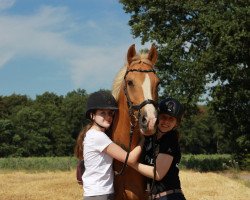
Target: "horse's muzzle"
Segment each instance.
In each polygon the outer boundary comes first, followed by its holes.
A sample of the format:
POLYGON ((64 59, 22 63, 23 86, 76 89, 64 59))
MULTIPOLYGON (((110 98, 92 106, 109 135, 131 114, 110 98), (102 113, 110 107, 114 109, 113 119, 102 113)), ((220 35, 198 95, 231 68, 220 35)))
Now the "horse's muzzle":
POLYGON ((150 117, 150 118, 145 115, 141 115, 143 116, 140 116, 139 121, 139 125, 141 134, 146 135, 153 135, 155 132, 156 128, 155 126, 157 119, 156 117, 150 117))

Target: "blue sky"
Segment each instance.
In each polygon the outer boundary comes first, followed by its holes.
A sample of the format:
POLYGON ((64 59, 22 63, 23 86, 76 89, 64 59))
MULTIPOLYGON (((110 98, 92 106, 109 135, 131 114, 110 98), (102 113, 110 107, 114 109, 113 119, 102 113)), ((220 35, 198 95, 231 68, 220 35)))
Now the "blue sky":
POLYGON ((25 94, 32 98, 45 92, 46 91, 53 92, 59 95, 64 95, 68 92, 81 88, 90 93, 100 89, 111 89, 112 83, 115 76, 119 69, 124 65, 127 51, 131 44, 135 44, 138 51, 142 48, 149 48, 149 45, 142 46, 139 39, 134 39, 131 32, 128 22, 130 16, 124 12, 120 3, 116 0, 5 0, 0 0, 0 95, 7 96, 14 93, 19 94, 25 94))

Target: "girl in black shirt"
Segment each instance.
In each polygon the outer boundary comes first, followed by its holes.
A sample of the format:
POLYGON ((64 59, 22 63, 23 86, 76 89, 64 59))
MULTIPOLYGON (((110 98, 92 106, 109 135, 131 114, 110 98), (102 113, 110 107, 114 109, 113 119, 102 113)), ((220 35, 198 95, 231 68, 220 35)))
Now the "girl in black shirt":
POLYGON ((179 144, 179 135, 176 129, 180 123, 184 112, 184 109, 180 102, 172 98, 168 98, 160 102, 159 106, 158 127, 157 134, 154 136, 146 137, 143 149, 143 158, 142 163, 137 163, 134 165, 132 167, 145 176, 150 178, 151 191, 151 196, 153 200, 185 200, 185 198, 181 188, 178 165, 181 158, 181 154, 179 144))

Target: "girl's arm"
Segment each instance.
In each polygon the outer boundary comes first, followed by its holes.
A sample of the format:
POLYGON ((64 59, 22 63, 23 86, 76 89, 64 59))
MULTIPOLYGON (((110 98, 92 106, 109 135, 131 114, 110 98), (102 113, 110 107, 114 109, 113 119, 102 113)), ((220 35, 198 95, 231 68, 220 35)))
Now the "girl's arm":
MULTIPOLYGON (((158 182, 160 180, 165 176, 169 169, 173 160, 173 158, 172 156, 168 154, 164 154, 160 153, 161 154, 158 154, 156 161, 156 174, 155 178, 158 182)), ((145 176, 153 179, 154 177, 154 167, 152 166, 147 165, 140 163, 137 162, 137 163, 131 165, 131 167, 132 167, 140 173, 145 176)))
MULTIPOLYGON (((108 154, 110 156, 119 161, 124 163, 127 155, 127 152, 124 150, 118 145, 113 142, 104 149, 104 152, 108 154)), ((142 147, 144 142, 144 138, 140 141, 139 145, 134 148, 129 154, 128 161, 127 161, 129 165, 135 164, 138 160, 142 151, 142 147)))

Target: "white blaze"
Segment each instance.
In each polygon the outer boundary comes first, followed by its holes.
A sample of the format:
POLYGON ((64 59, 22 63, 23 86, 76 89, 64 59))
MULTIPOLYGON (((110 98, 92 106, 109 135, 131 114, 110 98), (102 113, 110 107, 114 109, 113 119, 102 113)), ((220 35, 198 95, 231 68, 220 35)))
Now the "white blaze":
MULTIPOLYGON (((145 78, 143 84, 142 83, 142 88, 144 96, 144 100, 151 99, 152 99, 151 84, 151 82, 148 74, 145 74, 145 78)), ((155 114, 155 108, 153 104, 148 104, 144 106, 145 112, 146 110, 148 120, 149 120, 156 117, 155 114)))

